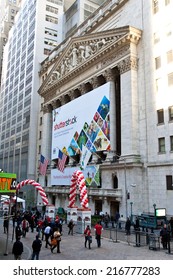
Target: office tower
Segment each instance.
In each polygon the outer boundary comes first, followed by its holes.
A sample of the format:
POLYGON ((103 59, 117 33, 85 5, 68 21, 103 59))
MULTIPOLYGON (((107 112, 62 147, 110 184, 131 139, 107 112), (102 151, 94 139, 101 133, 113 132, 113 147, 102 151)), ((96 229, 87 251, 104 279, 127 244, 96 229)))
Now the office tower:
MULTIPOLYGON (((0 164, 6 172, 16 173, 18 182, 27 179, 32 179, 37 180, 36 144, 37 142, 37 129, 39 105, 39 96, 37 92, 39 85, 38 73, 40 68, 40 63, 45 59, 47 54, 54 48, 54 44, 59 44, 62 40, 62 23, 63 1, 57 0, 22 0, 20 10, 16 16, 14 24, 9 32, 8 41, 5 46, 4 51, 4 59, 2 77, 0 104, 0 164)), ((26 192, 24 186, 24 198, 26 198, 27 206, 32 206, 34 203, 34 198, 32 190, 26 192)))
MULTIPOLYGON (((40 97, 37 92, 40 84, 39 77, 39 71, 42 63, 57 45, 62 42, 62 19, 64 10, 70 7, 74 1, 53 0, 24 0, 20 1, 20 10, 15 18, 14 24, 10 30, 7 43, 4 50, 4 61, 3 65, 0 106, 0 165, 3 170, 7 172, 12 172, 17 174, 17 181, 21 182, 22 180, 29 179, 38 180, 38 154, 41 154, 42 150, 37 150, 37 144, 44 136, 38 128, 38 123, 40 123, 39 114, 39 109, 40 97)), ((20 192, 20 196, 26 199, 26 207, 34 205, 34 201, 35 197, 33 187, 23 187, 20 192)))
POLYGON ((1 1, 0 6, 0 86, 1 84, 1 76, 3 61, 3 55, 4 47, 7 41, 9 31, 14 23, 15 17, 19 9, 21 1, 12 0, 14 1, 7 0, 3 0, 5 1, 1 1))

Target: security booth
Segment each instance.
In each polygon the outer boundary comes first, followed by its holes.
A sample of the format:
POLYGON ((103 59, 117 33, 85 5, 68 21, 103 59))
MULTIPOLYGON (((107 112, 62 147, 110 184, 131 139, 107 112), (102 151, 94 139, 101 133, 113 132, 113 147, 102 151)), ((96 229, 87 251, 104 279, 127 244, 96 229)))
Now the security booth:
POLYGON ((154 230, 160 230, 163 225, 163 224, 167 223, 166 213, 166 209, 164 208, 155 208, 155 212, 153 213, 142 213, 139 217, 138 215, 140 227, 142 228, 142 230, 147 232, 147 244, 149 244, 149 249, 158 250, 160 249, 160 235, 159 235, 156 233, 154 233, 154 230), (148 233, 148 229, 152 230, 151 231, 151 233, 148 233))
POLYGON ((140 227, 142 227, 143 230, 147 229, 151 229, 152 233, 154 229, 160 229, 164 223, 167 223, 166 213, 166 209, 164 208, 156 208, 155 211, 155 213, 142 213, 139 217, 138 215, 140 227))

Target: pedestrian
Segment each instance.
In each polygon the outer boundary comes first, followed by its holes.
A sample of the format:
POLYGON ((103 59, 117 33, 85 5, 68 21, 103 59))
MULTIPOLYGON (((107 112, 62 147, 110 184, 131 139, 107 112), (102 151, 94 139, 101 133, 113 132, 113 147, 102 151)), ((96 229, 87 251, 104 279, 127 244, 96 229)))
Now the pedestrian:
POLYGON ((22 235, 22 231, 20 225, 17 225, 15 229, 16 240, 17 240, 19 236, 19 239, 22 235))
POLYGON ((128 217, 125 224, 126 235, 130 235, 131 234, 131 230, 130 232, 131 228, 131 222, 129 218, 130 217, 128 217))
POLYGON ((129 237, 131 233, 131 222, 129 218, 128 216, 125 224, 125 228, 127 237, 127 242, 130 246, 130 237, 129 237))
POLYGON ((39 238, 39 233, 38 235, 37 233, 36 238, 33 242, 32 244, 32 248, 33 250, 31 259, 34 260, 36 257, 36 260, 39 260, 39 256, 42 245, 42 242, 39 238))
POLYGON ((68 232, 68 236, 71 232, 71 235, 73 235, 73 229, 75 224, 74 223, 72 219, 71 219, 69 223, 68 224, 69 231, 68 232))
POLYGON ((163 245, 163 249, 167 249, 168 243, 170 236, 170 231, 168 229, 166 224, 164 224, 164 225, 160 232, 162 247, 163 245))
POLYGON ((85 230, 84 229, 85 241, 85 249, 87 246, 87 242, 88 244, 88 248, 91 249, 92 238, 91 234, 91 230, 89 225, 88 224, 85 230))
POLYGON ((117 211, 115 215, 115 223, 118 225, 120 217, 120 215, 118 211, 117 211))
POLYGON ((25 217, 22 221, 21 225, 22 227, 22 231, 23 237, 26 237, 26 232, 30 231, 29 230, 29 223, 26 219, 25 217))
POLYGON ((51 247, 51 245, 49 241, 49 237, 51 236, 52 230, 50 226, 51 225, 47 225, 44 231, 45 239, 46 243, 45 246, 46 249, 48 245, 51 247))
POLYGON ((20 240, 20 237, 18 237, 18 239, 14 242, 12 250, 12 254, 14 255, 14 259, 17 260, 21 260, 21 256, 23 252, 23 244, 20 240))
POLYGON ((104 216, 105 229, 106 228, 108 228, 108 224, 110 219, 109 214, 106 212, 104 216))
POLYGON ((100 247, 101 247, 101 236, 103 228, 101 224, 101 221, 97 222, 97 223, 94 227, 95 233, 95 237, 97 241, 97 246, 100 247))
POLYGON ((8 229, 9 221, 7 212, 5 212, 4 215, 3 228, 4 226, 4 233, 8 233, 8 229))
POLYGON ((173 217, 171 217, 169 221, 171 233, 171 237, 173 237, 173 217))
POLYGON ((61 253, 60 250, 61 235, 57 228, 56 227, 52 237, 51 244, 52 248, 51 246, 51 251, 53 254, 53 251, 56 247, 57 249, 57 253, 61 253))
POLYGON ((134 226, 135 231, 140 231, 140 224, 138 216, 137 215, 134 226))

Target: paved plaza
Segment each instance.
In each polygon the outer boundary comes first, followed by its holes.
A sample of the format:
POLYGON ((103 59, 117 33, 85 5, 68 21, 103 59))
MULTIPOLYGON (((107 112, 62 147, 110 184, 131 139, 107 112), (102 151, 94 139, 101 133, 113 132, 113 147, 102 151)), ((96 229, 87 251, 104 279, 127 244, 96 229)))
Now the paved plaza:
MULTIPOLYGON (((42 248, 40 254, 40 260, 105 260, 173 260, 173 254, 167 254, 169 253, 161 248, 158 250, 149 250, 148 246, 135 247, 135 243, 131 242, 129 246, 127 242, 125 235, 123 240, 114 243, 110 238, 109 234, 109 230, 104 229, 103 234, 101 248, 97 248, 96 240, 94 238, 94 232, 92 228, 93 236, 93 240, 92 245, 90 250, 84 247, 84 235, 76 233, 72 236, 67 233, 68 231, 67 224, 63 224, 63 232, 61 244, 61 254, 57 254, 55 249, 54 253, 51 253, 50 249, 45 249, 45 241, 42 242, 42 248)), ((13 260, 12 250, 12 246, 14 241, 12 241, 12 234, 13 230, 12 225, 10 225, 8 243, 7 247, 7 235, 3 233, 2 223, 0 223, 0 260, 13 260)), ((22 256, 22 260, 29 260, 31 256, 32 250, 32 243, 36 235, 36 231, 32 232, 30 230, 27 234, 26 238, 20 238, 24 246, 24 252, 22 256)), ((131 240, 134 239, 132 235, 131 240)))

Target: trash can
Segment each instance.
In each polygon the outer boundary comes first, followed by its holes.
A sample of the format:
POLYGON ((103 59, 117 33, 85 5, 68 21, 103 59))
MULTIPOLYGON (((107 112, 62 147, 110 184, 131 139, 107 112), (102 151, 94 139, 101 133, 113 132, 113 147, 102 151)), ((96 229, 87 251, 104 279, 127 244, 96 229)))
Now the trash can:
POLYGON ((159 250, 160 248, 160 236, 159 236, 155 234, 149 234, 149 249, 152 250, 150 249, 155 250, 159 250))

